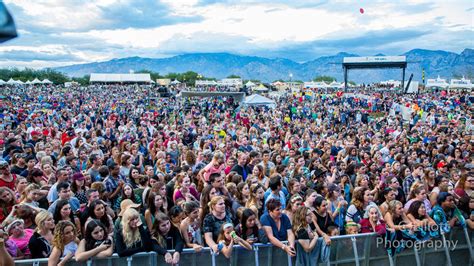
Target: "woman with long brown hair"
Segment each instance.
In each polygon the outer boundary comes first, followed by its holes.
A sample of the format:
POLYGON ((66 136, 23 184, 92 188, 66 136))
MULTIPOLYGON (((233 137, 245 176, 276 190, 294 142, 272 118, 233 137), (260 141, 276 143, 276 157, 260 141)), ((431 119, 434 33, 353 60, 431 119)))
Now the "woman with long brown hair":
POLYGON ((369 205, 368 204, 372 202, 373 197, 370 193, 370 190, 366 187, 356 187, 353 192, 353 196, 351 204, 348 209, 346 215, 346 219, 345 217, 346 222, 351 221, 353 221, 357 223, 361 220, 365 212, 365 208, 369 205))
POLYGON ((184 243, 180 233, 179 229, 172 225, 168 216, 163 213, 159 213, 157 216, 152 228, 152 236, 153 250, 159 254, 164 256, 165 262, 171 264, 178 264, 180 259, 180 254, 183 250, 184 246, 184 243), (173 254, 167 251, 169 250, 175 250, 173 254))
POLYGON ((250 186, 250 198, 247 202, 245 206, 247 208, 249 208, 253 210, 256 214, 259 219, 263 213, 264 207, 263 198, 264 200, 264 195, 265 191, 262 185, 257 183, 250 186))

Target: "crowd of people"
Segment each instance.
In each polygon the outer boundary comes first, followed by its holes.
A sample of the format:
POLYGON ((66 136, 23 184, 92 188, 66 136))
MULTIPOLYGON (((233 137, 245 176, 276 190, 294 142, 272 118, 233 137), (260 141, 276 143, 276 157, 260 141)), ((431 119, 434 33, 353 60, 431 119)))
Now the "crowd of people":
POLYGON ((93 257, 102 258, 117 252, 119 256, 129 256, 139 252, 154 251, 169 264, 178 264, 184 247, 200 252, 206 245, 215 253, 230 258, 235 244, 250 250, 255 243, 269 243, 296 258, 297 265, 310 265, 327 259, 332 236, 375 232, 388 240, 385 247, 392 255, 404 247, 389 245, 392 240, 421 241, 435 237, 457 226, 474 228, 474 151, 472 94, 462 92, 405 94, 365 91, 365 96, 335 94, 288 95, 277 99, 276 108, 260 107, 236 108, 238 103, 223 97, 197 99, 189 109, 180 99, 173 97, 155 100, 152 107, 147 99, 153 96, 153 88, 130 85, 92 85, 78 88, 66 88, 59 86, 16 88, 3 86, 0 107, 0 251, 2 259, 49 258, 48 265, 65 265, 71 258, 81 262, 93 257), (403 119, 407 108, 412 112, 403 119))

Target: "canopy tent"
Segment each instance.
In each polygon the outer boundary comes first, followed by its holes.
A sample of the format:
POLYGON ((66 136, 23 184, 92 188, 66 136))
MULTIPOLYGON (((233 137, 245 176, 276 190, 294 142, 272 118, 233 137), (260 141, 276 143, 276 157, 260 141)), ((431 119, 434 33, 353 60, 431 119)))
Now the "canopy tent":
POLYGON ((427 79, 427 81, 425 87, 427 88, 431 88, 436 87, 443 88, 445 89, 449 87, 449 83, 446 82, 446 79, 442 79, 439 75, 436 79, 427 79))
POLYGON ((11 85, 17 84, 16 81, 11 78, 6 82, 6 84, 11 85))
POLYGON ((267 92, 269 89, 262 84, 260 84, 256 89, 256 91, 263 92, 267 92))
POLYGON ((90 80, 91 83, 95 82, 102 83, 120 83, 124 82, 133 83, 150 83, 151 81, 151 77, 149 73, 141 73, 135 74, 137 73, 129 74, 117 74, 95 73, 91 73, 90 80))
POLYGON ((247 87, 253 87, 257 85, 251 81, 249 81, 244 85, 247 87))
POLYGON ((272 85, 275 86, 282 86, 286 84, 284 82, 276 81, 277 82, 273 82, 272 85))
POLYGON ((49 81, 51 80, 45 79, 40 83, 47 84, 51 84, 54 82, 49 81))
POLYGON ((17 84, 20 85, 26 84, 20 80, 18 80, 14 82, 17 84))
POLYGON ((181 84, 181 82, 175 79, 176 80, 171 81, 170 84, 173 85, 181 84))
POLYGON ((36 78, 30 83, 33 84, 41 84, 42 82, 37 78, 36 78))
POLYGON ((463 75, 462 79, 451 79, 449 86, 449 89, 465 89, 472 90, 474 86, 469 79, 465 79, 463 75))
POLYGON ((320 82, 316 82, 310 81, 312 82, 304 82, 304 88, 327 88, 328 86, 329 85, 322 81, 320 82))
POLYGON ((276 102, 271 99, 265 97, 258 94, 252 94, 254 95, 247 96, 245 99, 242 103, 242 105, 251 106, 267 106, 272 108, 276 107, 276 102))
POLYGON ((242 102, 244 99, 245 93, 241 92, 213 92, 205 91, 201 92, 197 91, 181 91, 177 96, 176 94, 177 97, 188 98, 196 97, 203 98, 217 97, 220 96, 226 97, 230 97, 234 98, 237 102, 242 102))
POLYGON ((30 79, 29 81, 28 79, 25 83, 25 84, 30 85, 31 83, 30 79))
POLYGON ((7 83, 1 79, 0 80, 0 85, 3 85, 7 83))
POLYGON ((344 83, 339 83, 335 81, 331 82, 328 86, 330 88, 344 88, 344 83))

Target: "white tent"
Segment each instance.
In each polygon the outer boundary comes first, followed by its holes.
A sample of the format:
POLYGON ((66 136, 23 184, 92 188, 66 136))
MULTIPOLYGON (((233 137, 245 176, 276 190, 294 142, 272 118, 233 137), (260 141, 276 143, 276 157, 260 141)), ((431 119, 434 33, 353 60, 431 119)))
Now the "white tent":
POLYGON ((30 83, 33 84, 41 84, 42 82, 37 78, 36 78, 30 83))
POLYGON ((170 84, 172 85, 181 84, 181 82, 175 79, 176 80, 171 81, 170 84))
POLYGON ((151 79, 151 77, 149 73, 140 73, 134 74, 136 73, 120 74, 98 73, 91 73, 90 77, 90 81, 91 83, 95 82, 104 83, 118 83, 123 82, 144 83, 150 83, 151 79))
POLYGON ((249 81, 244 85, 247 87, 253 87, 257 85, 251 81, 249 81))
POLYGON ((328 86, 330 88, 344 88, 344 84, 343 83, 339 83, 335 81, 331 82, 328 86))
POLYGON ((442 79, 439 75, 436 79, 427 79, 427 81, 425 87, 428 88, 436 87, 443 88, 447 88, 449 87, 449 83, 446 82, 446 79, 442 79))
POLYGON ((6 82, 6 84, 11 85, 17 84, 16 81, 11 78, 6 82))
POLYGON ((32 84, 30 80, 28 80, 24 83, 28 85, 32 84))
POLYGON ((51 80, 45 79, 40 83, 47 84, 51 84, 54 82, 49 81, 51 80))
POLYGON ((327 88, 328 86, 329 85, 322 81, 320 82, 316 82, 312 81, 310 82, 304 82, 304 88, 327 88))
POLYGON ((451 79, 449 86, 449 89, 472 89, 474 86, 469 79, 465 79, 463 75, 462 79, 451 79))
POLYGON ((7 83, 1 79, 0 80, 0 85, 3 85, 7 83))
POLYGON ((262 84, 260 84, 256 89, 256 91, 263 92, 267 92, 268 90, 269 89, 262 84))
POLYGON ((253 106, 267 106, 273 108, 276 106, 276 102, 271 99, 265 97, 258 94, 253 94, 251 95, 246 97, 244 101, 243 100, 242 105, 253 106))
POLYGON ((14 82, 17 84, 20 85, 26 84, 20 80, 18 80, 14 82))

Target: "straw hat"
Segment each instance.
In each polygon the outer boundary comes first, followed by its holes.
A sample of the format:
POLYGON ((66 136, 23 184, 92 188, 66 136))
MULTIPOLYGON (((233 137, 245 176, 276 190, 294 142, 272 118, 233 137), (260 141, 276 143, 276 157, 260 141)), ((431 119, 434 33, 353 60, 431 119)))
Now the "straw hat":
POLYGON ((137 208, 141 206, 142 205, 133 203, 133 201, 129 199, 124 199, 120 204, 120 210, 121 210, 118 216, 123 216, 123 213, 129 208, 137 208))

